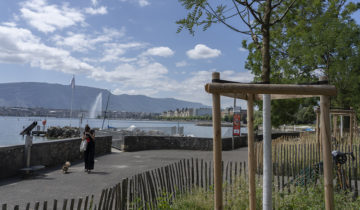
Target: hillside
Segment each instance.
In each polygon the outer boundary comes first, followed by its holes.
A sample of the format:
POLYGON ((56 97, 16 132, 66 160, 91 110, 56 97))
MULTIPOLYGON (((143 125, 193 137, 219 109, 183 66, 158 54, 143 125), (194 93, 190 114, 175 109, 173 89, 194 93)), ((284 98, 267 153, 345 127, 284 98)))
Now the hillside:
MULTIPOLYGON (((4 83, 0 84, 0 106, 9 107, 37 107, 53 109, 69 109, 70 107, 72 90, 69 85, 52 84, 46 83, 25 82, 23 83, 4 83)), ((111 94, 109 102, 109 110, 117 111, 138 112, 155 112, 159 113, 168 110, 173 110, 179 108, 192 108, 207 107, 201 104, 168 98, 158 99, 160 98, 153 98, 141 95, 129 95, 125 94, 121 95, 115 95, 111 94)), ((106 107, 109 91, 102 89, 83 86, 76 86, 74 93, 73 110, 89 110, 95 101, 96 97, 102 92, 102 107, 106 107)))

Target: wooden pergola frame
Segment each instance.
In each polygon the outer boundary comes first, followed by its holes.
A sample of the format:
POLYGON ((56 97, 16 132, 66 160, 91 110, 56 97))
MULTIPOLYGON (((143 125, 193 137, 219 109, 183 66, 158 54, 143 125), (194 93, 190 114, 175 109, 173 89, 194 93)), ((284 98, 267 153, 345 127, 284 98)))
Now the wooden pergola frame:
MULTIPOLYGON (((336 139, 337 133, 337 117, 340 116, 349 116, 350 118, 350 128, 349 132, 350 136, 350 147, 352 152, 353 139, 354 133, 356 136, 357 132, 357 129, 354 129, 354 127, 357 128, 356 112, 351 108, 349 109, 351 110, 339 109, 330 109, 329 112, 333 117, 333 122, 332 126, 333 130, 333 135, 336 139)), ((315 111, 316 115, 316 136, 318 144, 321 144, 320 137, 320 126, 319 122, 320 116, 320 110, 318 107, 315 111)))
POLYGON ((213 121, 213 143, 214 165, 214 209, 219 210, 223 209, 222 192, 222 176, 221 172, 222 150, 221 127, 221 115, 220 96, 225 96, 247 100, 248 149, 249 194, 249 205, 251 210, 255 209, 256 204, 255 199, 256 192, 255 189, 255 169, 254 146, 253 111, 254 100, 261 100, 260 94, 271 94, 271 99, 285 99, 311 97, 320 97, 321 127, 321 133, 324 167, 324 175, 325 203, 326 209, 334 209, 333 193, 331 145, 330 122, 329 114, 330 102, 330 96, 336 96, 336 86, 326 84, 318 85, 270 84, 248 84, 232 82, 221 82, 219 72, 212 72, 212 82, 205 85, 206 92, 212 94, 213 102, 213 109, 212 113, 213 121))

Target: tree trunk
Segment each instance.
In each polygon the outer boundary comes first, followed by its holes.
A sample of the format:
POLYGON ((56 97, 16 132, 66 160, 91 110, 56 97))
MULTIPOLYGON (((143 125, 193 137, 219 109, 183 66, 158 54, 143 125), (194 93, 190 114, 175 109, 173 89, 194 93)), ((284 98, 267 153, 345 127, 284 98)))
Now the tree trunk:
MULTIPOLYGON (((263 97, 263 143, 264 147, 263 156, 264 161, 263 170, 264 171, 263 178, 263 210, 272 210, 272 171, 271 138, 271 96, 268 94, 264 94, 263 97)), ((262 82, 266 83, 270 83, 270 30, 269 32, 270 26, 271 4, 271 0, 266 1, 265 9, 262 26, 261 30, 263 38, 262 47, 262 82)))
POLYGON ((270 26, 271 4, 271 0, 267 0, 266 6, 264 14, 264 23, 262 24, 261 31, 263 37, 262 44, 262 51, 261 49, 262 55, 262 82, 266 83, 270 83, 270 26))

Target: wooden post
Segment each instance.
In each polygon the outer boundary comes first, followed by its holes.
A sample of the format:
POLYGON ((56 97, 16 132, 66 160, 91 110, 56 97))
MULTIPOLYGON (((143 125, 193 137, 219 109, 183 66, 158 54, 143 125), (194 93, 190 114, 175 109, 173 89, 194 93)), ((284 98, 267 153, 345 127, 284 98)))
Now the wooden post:
POLYGON ((354 114, 351 114, 350 117, 350 130, 349 128, 350 136, 350 141, 351 151, 352 153, 353 138, 353 132, 354 122, 353 124, 354 120, 354 114))
MULTIPOLYGON (((213 125, 213 138, 214 170, 214 209, 218 210, 222 210, 223 209, 222 194, 222 176, 221 172, 222 154, 222 147, 221 130, 220 99, 220 95, 216 93, 212 95, 213 101, 212 113, 213 125)), ((213 72, 212 75, 212 79, 220 79, 220 74, 217 72, 213 72)))
POLYGON ((335 115, 333 115, 333 127, 332 125, 333 131, 333 137, 336 138, 337 136, 337 116, 335 115))
POLYGON ((316 135, 318 150, 319 157, 320 157, 321 151, 321 146, 320 131, 320 110, 317 109, 316 114, 316 135))
POLYGON ((331 141, 330 120, 329 113, 330 101, 329 96, 325 96, 321 95, 320 98, 321 121, 321 136, 323 153, 324 171, 324 179, 325 201, 325 206, 327 210, 333 210, 334 208, 333 191, 333 181, 332 166, 331 145, 331 141))
POLYGON ((340 139, 344 138, 343 137, 343 115, 341 115, 340 118, 340 139))
POLYGON ((316 138, 317 142, 320 142, 320 137, 319 139, 320 133, 320 125, 319 127, 320 123, 320 118, 319 120, 320 116, 320 113, 316 111, 316 138))
POLYGON ((254 95, 250 94, 248 95, 247 106, 247 118, 248 142, 248 161, 249 181, 249 204, 250 210, 254 210, 256 206, 255 175, 255 169, 254 148, 254 137, 253 118, 254 120, 253 113, 254 99, 254 95))

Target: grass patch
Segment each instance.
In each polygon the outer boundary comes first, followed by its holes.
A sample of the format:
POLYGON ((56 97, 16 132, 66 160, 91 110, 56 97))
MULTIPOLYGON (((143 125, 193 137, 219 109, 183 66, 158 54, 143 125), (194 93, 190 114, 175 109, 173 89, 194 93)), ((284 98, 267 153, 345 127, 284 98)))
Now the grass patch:
MULTIPOLYGON (((318 185, 316 186, 308 186, 307 188, 301 187, 292 187, 294 191, 290 193, 286 192, 273 192, 273 207, 276 209, 284 209, 288 210, 297 209, 307 209, 325 209, 324 196, 324 190, 323 185, 318 185)), ((197 210, 209 210, 214 209, 214 193, 212 189, 207 191, 201 188, 194 188, 192 193, 177 197, 176 199, 171 202, 166 197, 158 198, 161 204, 156 208, 162 210, 169 209, 180 210, 184 209, 197 210)), ((248 186, 246 181, 242 178, 241 178, 231 186, 223 185, 227 192, 223 191, 224 197, 223 201, 224 209, 249 209, 248 190, 248 186)), ((352 198, 353 193, 338 192, 334 192, 335 205, 335 209, 359 209, 360 205, 360 198, 354 199, 352 198)), ((257 191, 256 198, 256 209, 262 209, 262 189, 260 185, 258 185, 256 191, 257 191)))

